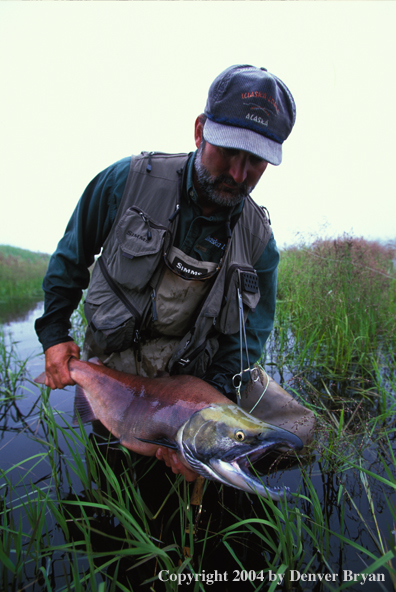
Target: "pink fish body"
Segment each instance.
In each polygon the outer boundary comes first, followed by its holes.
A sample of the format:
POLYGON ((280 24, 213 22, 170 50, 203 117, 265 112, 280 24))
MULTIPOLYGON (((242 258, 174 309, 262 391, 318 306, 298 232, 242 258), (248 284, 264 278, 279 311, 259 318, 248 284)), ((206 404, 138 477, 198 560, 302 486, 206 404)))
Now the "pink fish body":
MULTIPOLYGON (((71 358, 69 362, 70 374, 76 385, 75 411, 83 422, 98 420, 127 448, 142 455, 153 456, 159 446, 167 446, 176 450, 183 463, 205 477, 249 492, 277 499, 287 491, 265 487, 260 479, 250 472, 250 465, 271 449, 286 446, 298 450, 302 448, 302 441, 292 433, 259 420, 240 408, 203 380, 190 375, 166 376, 152 379, 133 375, 111 369, 98 362, 86 362, 71 358)), ((35 382, 44 383, 45 377, 44 372, 35 382)))

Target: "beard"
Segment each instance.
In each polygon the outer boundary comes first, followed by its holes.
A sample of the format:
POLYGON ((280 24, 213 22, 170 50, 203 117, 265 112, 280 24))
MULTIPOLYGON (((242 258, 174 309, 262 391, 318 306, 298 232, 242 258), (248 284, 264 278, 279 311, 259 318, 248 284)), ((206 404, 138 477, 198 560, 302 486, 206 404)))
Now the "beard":
POLYGON ((231 176, 221 175, 215 177, 211 175, 206 167, 202 163, 202 156, 205 144, 203 139, 198 149, 195 158, 194 165, 198 182, 204 198, 207 201, 223 207, 233 207, 239 204, 245 198, 249 195, 253 188, 247 186, 245 183, 237 184, 231 176), (224 184, 228 186, 227 188, 224 184))

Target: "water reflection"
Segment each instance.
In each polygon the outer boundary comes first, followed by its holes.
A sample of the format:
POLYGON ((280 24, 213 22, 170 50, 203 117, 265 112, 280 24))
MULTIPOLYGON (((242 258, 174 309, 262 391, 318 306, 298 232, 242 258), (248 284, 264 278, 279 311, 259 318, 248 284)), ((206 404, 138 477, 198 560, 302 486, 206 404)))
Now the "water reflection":
POLYGON ((34 329, 34 323, 37 317, 42 316, 44 309, 44 304, 42 301, 36 302, 29 301, 17 311, 11 312, 4 310, 2 303, 0 306, 0 317, 4 334, 7 338, 6 343, 15 342, 20 359, 30 358, 42 352, 42 349, 34 329))
POLYGON ((20 299, 13 299, 8 302, 0 301, 0 325, 3 324, 17 323, 25 320, 28 318, 32 311, 43 305, 42 300, 32 299, 33 300, 27 299, 28 300, 20 299))

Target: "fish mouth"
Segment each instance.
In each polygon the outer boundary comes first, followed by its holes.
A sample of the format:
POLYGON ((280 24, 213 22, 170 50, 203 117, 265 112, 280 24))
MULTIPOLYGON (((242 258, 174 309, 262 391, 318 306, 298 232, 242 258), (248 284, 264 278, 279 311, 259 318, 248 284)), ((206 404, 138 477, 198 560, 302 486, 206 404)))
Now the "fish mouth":
POLYGON ((303 447, 303 443, 297 435, 280 427, 260 421, 234 405, 208 407, 196 412, 178 432, 177 439, 180 453, 191 468, 204 477, 247 492, 252 493, 278 501, 285 498, 291 498, 290 490, 286 487, 269 487, 263 483, 264 476, 258 474, 253 465, 274 451, 280 457, 288 448, 299 452, 303 447))
POLYGON ((282 441, 267 442, 260 444, 253 449, 249 446, 235 447, 225 453, 222 457, 210 459, 210 466, 217 475, 217 479, 227 484, 239 489, 278 501, 285 497, 288 501, 292 497, 290 489, 286 486, 275 487, 271 487, 263 483, 265 476, 256 471, 252 471, 253 466, 258 460, 262 460, 268 453, 280 447, 284 448, 285 446, 291 449, 301 449, 302 445, 297 446, 293 443, 282 440, 282 441))

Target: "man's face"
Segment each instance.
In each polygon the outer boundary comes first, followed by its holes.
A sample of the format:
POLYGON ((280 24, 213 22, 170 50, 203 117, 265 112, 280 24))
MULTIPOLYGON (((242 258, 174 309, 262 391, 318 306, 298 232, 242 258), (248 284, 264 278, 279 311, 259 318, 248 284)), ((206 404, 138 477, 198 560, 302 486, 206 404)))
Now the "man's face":
POLYGON ((244 151, 218 147, 208 143, 201 137, 197 143, 198 149, 195 160, 195 169, 199 186, 198 191, 204 199, 217 205, 232 207, 236 205, 253 190, 267 167, 268 162, 244 151))

